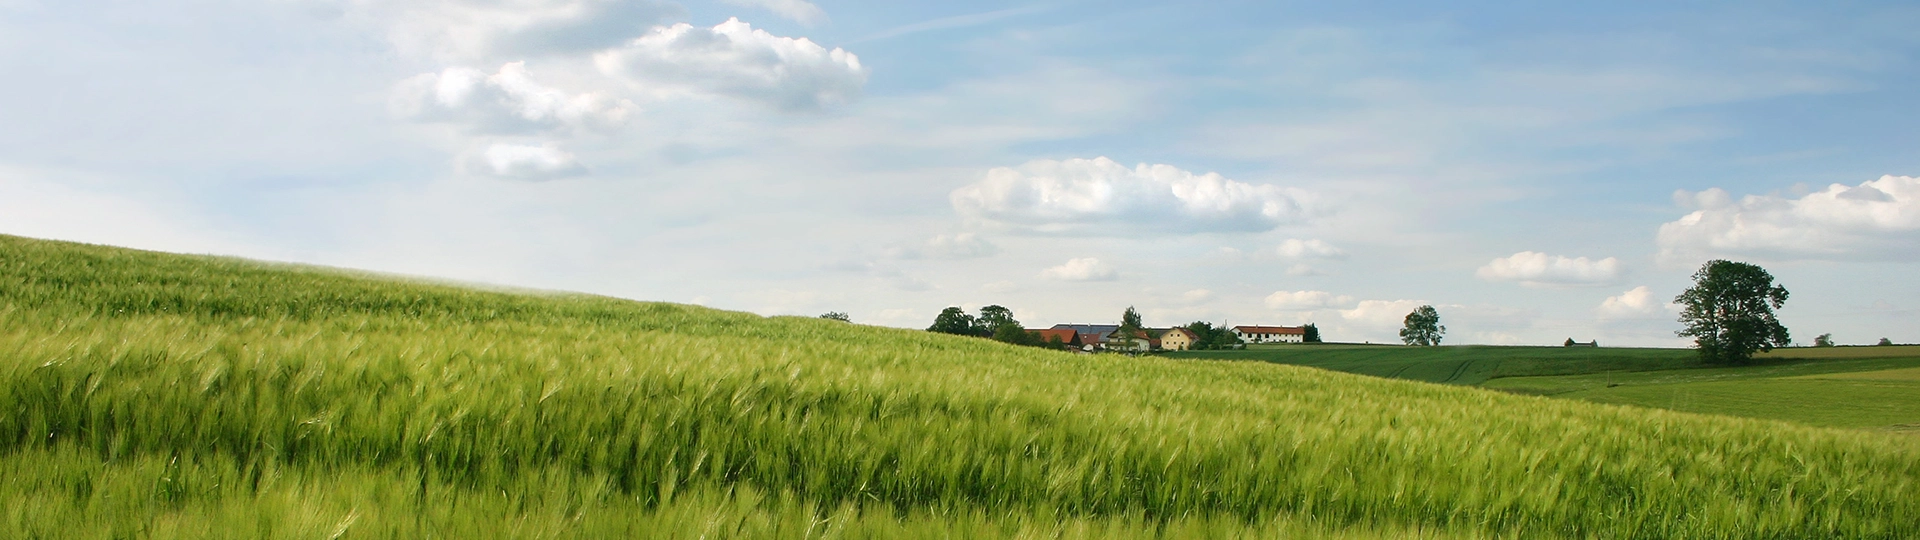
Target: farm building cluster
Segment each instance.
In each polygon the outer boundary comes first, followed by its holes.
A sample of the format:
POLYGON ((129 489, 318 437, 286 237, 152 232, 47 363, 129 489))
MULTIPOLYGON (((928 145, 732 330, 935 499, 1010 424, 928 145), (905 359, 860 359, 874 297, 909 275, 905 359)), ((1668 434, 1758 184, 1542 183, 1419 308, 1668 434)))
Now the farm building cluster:
MULTIPOLYGON (((1058 324, 1049 329, 1032 331, 1043 341, 1050 343, 1057 342, 1066 347, 1086 352, 1109 350, 1143 351, 1160 350, 1189 350, 1199 338, 1194 332, 1183 327, 1138 329, 1132 336, 1120 336, 1121 325, 1103 324, 1058 324)), ((1302 343, 1306 338, 1305 326, 1273 326, 1249 325, 1231 327, 1230 331, 1244 343, 1302 343)))

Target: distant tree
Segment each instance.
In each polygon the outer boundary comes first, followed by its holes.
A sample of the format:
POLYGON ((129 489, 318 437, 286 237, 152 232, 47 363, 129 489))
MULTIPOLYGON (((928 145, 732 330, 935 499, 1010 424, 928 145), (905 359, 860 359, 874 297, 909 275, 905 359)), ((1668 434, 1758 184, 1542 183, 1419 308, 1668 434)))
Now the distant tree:
POLYGON ((1321 335, 1316 325, 1312 323, 1308 323, 1303 328, 1303 342, 1308 343, 1322 343, 1321 335))
POLYGON ((1889 338, 1883 337, 1878 341, 1877 345, 1882 346, 1887 346, 1894 345, 1889 338))
POLYGON ((1430 305, 1424 305, 1409 313, 1404 320, 1404 326, 1400 333, 1404 343, 1408 345, 1423 346, 1439 346, 1446 330, 1444 326, 1439 325, 1440 318, 1435 308, 1430 305))
POLYGON ((834 311, 832 311, 819 315, 818 318, 824 319, 835 320, 843 322, 850 322, 850 318, 847 313, 834 311))
POLYGON ((1768 351, 1791 343, 1787 329, 1779 323, 1773 311, 1783 305, 1789 294, 1783 287, 1774 285, 1772 276, 1762 268, 1751 264, 1712 259, 1693 274, 1695 284, 1674 299, 1684 308, 1678 319, 1686 328, 1675 333, 1680 336, 1693 338, 1704 361, 1719 364, 1742 364, 1750 362, 1754 351, 1768 351))
POLYGON ((1001 342, 1018 345, 1039 346, 1041 344, 1036 336, 1022 327, 1016 320, 1016 322, 1000 324, 993 332, 991 338, 1001 342))
POLYGON ((927 330, 931 332, 944 333, 960 335, 978 335, 975 329, 975 318, 958 307, 950 307, 943 310, 936 318, 932 325, 927 330))
POLYGON ((1814 341, 1814 347, 1832 347, 1834 344, 1830 333, 1822 334, 1816 337, 1814 341))
POLYGON ((1577 343, 1570 337, 1565 340, 1562 347, 1574 347, 1577 343))
POLYGON ((989 305, 981 308, 979 315, 974 321, 975 330, 983 336, 995 337, 1001 334, 1003 327, 1012 326, 1018 328, 1021 324, 1013 318, 1013 313, 1010 309, 997 305, 989 305))
POLYGON ((1044 346, 1051 349, 1066 349, 1066 343, 1062 341, 1058 335, 1049 335, 1044 346))
POLYGON ((1130 306, 1123 312, 1121 323, 1121 328, 1143 329, 1144 327, 1140 314, 1136 311, 1134 307, 1130 306))
POLYGON ((1241 343, 1240 339, 1228 329, 1223 326, 1217 327, 1206 321, 1195 321, 1182 326, 1194 333, 1196 338, 1192 346, 1194 350, 1204 350, 1227 349, 1241 343))

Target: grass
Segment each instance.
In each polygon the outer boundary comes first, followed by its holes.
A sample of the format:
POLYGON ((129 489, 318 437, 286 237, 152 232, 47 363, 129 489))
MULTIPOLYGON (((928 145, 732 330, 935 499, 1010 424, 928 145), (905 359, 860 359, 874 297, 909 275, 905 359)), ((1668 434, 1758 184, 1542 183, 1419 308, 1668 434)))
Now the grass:
POLYGON ((0 236, 0 533, 0 537, 406 536, 935 537, 1307 537, 1906 538, 1920 535, 1920 448, 1890 435, 1584 403, 1263 363, 1087 357, 929 333, 586 296, 500 292, 217 258, 181 256, 0 236))
POLYGON ((1410 347, 1388 345, 1319 344, 1253 346, 1245 350, 1217 351, 1187 351, 1167 353, 1170 358, 1254 361, 1303 366, 1381 377, 1450 384, 1475 385, 1505 377, 1560 375, 1623 371, 1647 371, 1681 369, 1700 366, 1697 354, 1688 350, 1649 348, 1593 348, 1482 346, 1410 347))

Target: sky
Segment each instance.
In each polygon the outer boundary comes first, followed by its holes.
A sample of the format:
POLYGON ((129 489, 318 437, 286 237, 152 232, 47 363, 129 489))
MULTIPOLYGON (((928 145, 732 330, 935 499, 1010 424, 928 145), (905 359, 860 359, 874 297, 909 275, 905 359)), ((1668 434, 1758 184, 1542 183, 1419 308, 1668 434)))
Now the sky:
POLYGON ((1840 345, 1920 339, 1920 5, 1904 2, 1538 2, 1517 6, 1483 2, 861 2, 766 0, 0 0, 0 234, 336 266, 495 285, 564 290, 780 315, 845 312, 857 323, 924 329, 945 306, 1006 305, 1026 326, 1113 323, 1132 305, 1149 324, 1317 325, 1328 341, 1393 342, 1407 312, 1433 304, 1452 343, 1684 346, 1672 301, 1711 258, 1758 263, 1792 294, 1778 315, 1799 344, 1829 332, 1840 345))

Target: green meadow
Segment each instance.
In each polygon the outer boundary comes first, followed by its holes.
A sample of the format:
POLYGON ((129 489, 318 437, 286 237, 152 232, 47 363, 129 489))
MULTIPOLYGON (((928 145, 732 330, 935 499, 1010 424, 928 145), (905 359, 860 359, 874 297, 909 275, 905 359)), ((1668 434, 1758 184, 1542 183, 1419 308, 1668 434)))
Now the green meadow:
MULTIPOLYGON (((324 537, 1039 538, 1482 538, 1912 538, 1920 535, 1920 450, 1909 437, 1779 421, 1683 413, 1374 377, 1274 363, 1074 355, 948 335, 589 296, 490 290, 315 268, 0 237, 0 538, 324 537)), ((1548 358, 1519 355, 1455 366, 1444 380, 1554 374, 1548 358)), ((1659 351, 1617 362, 1658 363, 1659 351)))

